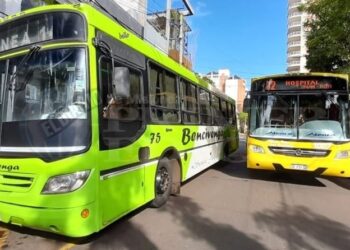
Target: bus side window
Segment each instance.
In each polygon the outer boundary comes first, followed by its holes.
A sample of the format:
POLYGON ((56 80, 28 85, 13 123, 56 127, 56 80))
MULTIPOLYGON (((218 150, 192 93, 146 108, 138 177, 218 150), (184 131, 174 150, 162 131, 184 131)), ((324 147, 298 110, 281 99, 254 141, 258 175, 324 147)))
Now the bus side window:
POLYGON ((231 103, 229 103, 228 106, 230 111, 229 112, 231 117, 230 118, 229 123, 235 126, 237 125, 237 119, 236 110, 236 106, 231 103))
MULTIPOLYGON (((121 147, 129 144, 133 141, 135 136, 140 130, 142 126, 142 103, 141 74, 138 70, 128 67, 129 72, 130 90, 130 98, 120 98, 116 100, 113 96, 112 79, 113 72, 112 59, 102 56, 99 60, 99 87, 100 95, 99 93, 100 103, 99 109, 100 115, 100 148, 104 150, 107 149, 111 149, 121 147)), ((116 62, 114 67, 119 67, 122 65, 116 62)))
POLYGON ((232 123, 235 127, 237 124, 237 118, 236 109, 235 105, 230 104, 232 108, 232 116, 233 120, 232 118, 232 123))
POLYGON ((198 113, 198 104, 197 91, 197 87, 194 85, 182 79, 181 78, 182 99, 182 100, 183 122, 186 123, 197 124, 199 120, 198 113))
POLYGON ((233 120, 233 119, 232 104, 228 102, 227 104, 228 112, 227 110, 228 114, 228 123, 231 124, 232 124, 233 120))
POLYGON ((218 96, 212 95, 212 99, 211 97, 212 103, 212 111, 214 123, 214 125, 221 125, 222 123, 222 112, 220 106, 220 100, 218 96))
MULTIPOLYGON (((141 74, 134 70, 130 68, 129 69, 130 97, 128 98, 121 98, 117 99, 113 98, 113 92, 111 84, 111 76, 109 76, 107 81, 101 84, 106 85, 107 82, 108 87, 104 85, 104 90, 103 97, 104 102, 103 107, 103 119, 112 119, 122 121, 133 121, 140 120, 141 114, 141 74)), ((117 64, 116 67, 121 66, 117 64)))
POLYGON ((175 75, 165 70, 160 67, 150 64, 149 71, 149 83, 150 101, 151 115, 151 119, 156 122, 177 123, 180 121, 179 111, 178 94, 177 79, 175 75))
POLYGON ((223 116, 222 118, 223 124, 228 124, 228 116, 227 103, 226 101, 221 99, 221 108, 223 116))
POLYGON ((207 125, 211 125, 212 124, 211 109, 211 105, 210 96, 209 92, 203 89, 200 89, 199 92, 200 110, 201 124, 207 125))

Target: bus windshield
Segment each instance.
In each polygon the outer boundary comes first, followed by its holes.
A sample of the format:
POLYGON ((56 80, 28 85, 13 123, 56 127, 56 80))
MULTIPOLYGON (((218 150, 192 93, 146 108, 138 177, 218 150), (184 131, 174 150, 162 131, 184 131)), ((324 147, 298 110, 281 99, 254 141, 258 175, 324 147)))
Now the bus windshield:
POLYGON ((59 49, 31 52, 26 55, 0 61, 0 79, 1 87, 0 104, 1 112, 0 121, 1 125, 0 150, 4 147, 50 147, 54 149, 64 150, 64 147, 75 147, 80 148, 87 144, 88 133, 87 108, 86 51, 82 48, 65 48, 59 49))
POLYGON ((339 141, 349 141, 349 130, 348 99, 346 95, 333 94, 308 94, 290 95, 280 94, 253 96, 252 100, 250 126, 250 132, 251 136, 267 138, 273 138, 300 140, 339 141))

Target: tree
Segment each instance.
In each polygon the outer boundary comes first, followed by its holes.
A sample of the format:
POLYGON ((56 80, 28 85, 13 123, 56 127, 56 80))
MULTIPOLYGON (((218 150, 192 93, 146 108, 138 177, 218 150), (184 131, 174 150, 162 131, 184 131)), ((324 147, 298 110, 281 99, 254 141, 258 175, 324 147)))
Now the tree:
POLYGON ((243 133, 245 132, 245 127, 247 123, 248 119, 248 113, 240 112, 238 115, 239 122, 240 132, 243 133))
POLYGON ((311 17, 305 24, 305 26, 308 31, 307 41, 306 45, 308 50, 307 61, 306 67, 312 72, 345 72, 350 73, 350 0, 310 0, 309 3, 302 6, 301 10, 310 13, 311 17))
POLYGON ((213 82, 210 78, 209 78, 206 76, 202 76, 197 73, 195 73, 198 79, 200 79, 210 84, 215 86, 214 80, 213 82))

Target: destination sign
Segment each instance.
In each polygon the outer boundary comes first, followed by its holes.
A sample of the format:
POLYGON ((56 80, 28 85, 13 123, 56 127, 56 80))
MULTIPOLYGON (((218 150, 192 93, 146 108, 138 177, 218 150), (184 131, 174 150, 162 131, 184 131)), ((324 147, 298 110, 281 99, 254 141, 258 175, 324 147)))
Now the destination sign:
POLYGON ((313 90, 336 90, 340 91, 343 90, 347 90, 347 83, 345 79, 328 77, 323 77, 315 76, 317 77, 309 76, 302 76, 304 77, 280 78, 273 78, 255 81, 252 84, 252 91, 287 91, 306 90, 304 91, 313 90))
POLYGON ((6 23, 0 26, 0 53, 15 48, 48 41, 56 39, 64 39, 85 40, 84 20, 81 16, 75 13, 68 12, 57 12, 55 13, 49 13, 32 16, 20 19, 13 22, 6 23))

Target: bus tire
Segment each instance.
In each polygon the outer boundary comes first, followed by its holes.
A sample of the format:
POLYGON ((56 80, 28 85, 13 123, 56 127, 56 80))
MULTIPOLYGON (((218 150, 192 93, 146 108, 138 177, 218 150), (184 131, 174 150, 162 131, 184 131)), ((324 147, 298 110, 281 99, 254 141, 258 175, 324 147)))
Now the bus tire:
POLYGON ((167 201, 171 193, 172 187, 173 178, 172 171, 172 167, 171 160, 165 157, 159 161, 156 173, 155 180, 155 197, 153 201, 151 202, 150 206, 156 208, 158 208, 164 205, 167 201))
POLYGON ((230 145, 227 141, 227 143, 225 143, 223 151, 224 153, 224 158, 228 158, 229 157, 231 152, 230 151, 230 145))

